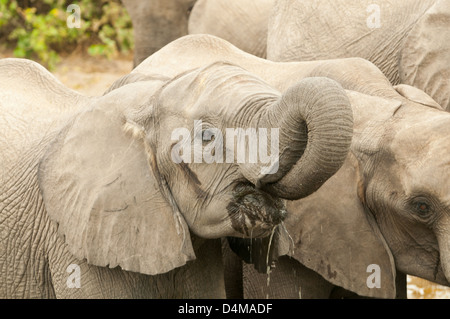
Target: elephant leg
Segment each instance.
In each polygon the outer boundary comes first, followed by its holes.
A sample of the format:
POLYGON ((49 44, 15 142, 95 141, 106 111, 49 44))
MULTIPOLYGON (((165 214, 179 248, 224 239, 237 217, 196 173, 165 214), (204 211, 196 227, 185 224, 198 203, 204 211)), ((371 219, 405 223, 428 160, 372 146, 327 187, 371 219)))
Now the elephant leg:
POLYGON ((318 274, 298 262, 290 257, 286 256, 282 256, 278 260, 275 266, 269 274, 262 274, 257 272, 252 265, 244 264, 244 298, 249 299, 273 298, 280 299, 325 299, 329 297, 334 286, 318 274))
POLYGON ((221 239, 201 239, 192 234, 191 235, 196 256, 195 260, 189 262, 187 265, 174 270, 176 279, 176 285, 175 289, 182 289, 172 298, 207 299, 226 299, 224 276, 224 266, 222 258, 221 239))
POLYGON ((226 295, 227 299, 243 299, 243 264, 242 259, 233 252, 229 246, 228 240, 224 238, 222 241, 222 250, 224 266, 224 275, 226 295))
POLYGON ((407 275, 397 270, 396 275, 396 299, 407 299, 407 275))

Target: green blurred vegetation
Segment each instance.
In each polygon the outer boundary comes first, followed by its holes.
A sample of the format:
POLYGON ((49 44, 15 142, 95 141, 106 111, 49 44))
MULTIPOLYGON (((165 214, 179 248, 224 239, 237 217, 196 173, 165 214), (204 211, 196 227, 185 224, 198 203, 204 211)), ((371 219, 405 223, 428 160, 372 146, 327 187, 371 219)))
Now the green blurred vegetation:
POLYGON ((13 48, 15 57, 36 59, 50 69, 53 69, 59 60, 61 54, 72 52, 76 49, 81 49, 93 56, 103 56, 111 59, 119 53, 128 53, 134 47, 131 21, 126 10, 119 0, 81 0, 77 1, 63 0, 0 0, 0 42, 5 43, 6 47, 13 48), (80 9, 81 24, 79 28, 69 28, 67 22, 68 18, 72 21, 74 11, 67 11, 70 4, 78 5, 80 9))

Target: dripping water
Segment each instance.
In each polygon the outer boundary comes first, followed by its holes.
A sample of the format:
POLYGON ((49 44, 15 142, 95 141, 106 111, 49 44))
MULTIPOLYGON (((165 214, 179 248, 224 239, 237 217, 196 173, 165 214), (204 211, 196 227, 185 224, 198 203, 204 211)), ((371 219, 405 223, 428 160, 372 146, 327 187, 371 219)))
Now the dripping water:
POLYGON ((271 247, 273 239, 277 226, 276 226, 272 228, 271 234, 269 240, 267 253, 266 256, 266 267, 267 280, 266 284, 267 288, 266 299, 269 299, 269 288, 270 282, 271 266, 269 263, 271 247))
POLYGON ((253 246, 252 248, 253 238, 253 229, 252 227, 250 234, 250 245, 248 247, 250 258, 250 264, 254 263, 253 262, 253 257, 252 252, 253 246))
POLYGON ((295 246, 294 241, 292 237, 285 226, 284 222, 283 221, 279 224, 281 224, 281 226, 288 236, 290 241, 289 250, 292 255, 296 254, 295 253, 295 246))

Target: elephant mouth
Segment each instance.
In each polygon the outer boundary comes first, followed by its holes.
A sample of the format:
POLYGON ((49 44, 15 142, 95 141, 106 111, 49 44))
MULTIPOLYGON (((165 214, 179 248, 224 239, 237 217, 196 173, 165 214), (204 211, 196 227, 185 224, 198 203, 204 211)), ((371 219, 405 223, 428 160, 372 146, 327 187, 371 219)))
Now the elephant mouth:
POLYGON ((232 192, 232 200, 227 206, 228 213, 231 219, 232 227, 237 231, 248 237, 255 238, 268 236, 276 226, 284 220, 287 214, 285 203, 281 198, 275 197, 267 193, 255 188, 253 184, 249 183, 238 183, 234 188, 232 192))

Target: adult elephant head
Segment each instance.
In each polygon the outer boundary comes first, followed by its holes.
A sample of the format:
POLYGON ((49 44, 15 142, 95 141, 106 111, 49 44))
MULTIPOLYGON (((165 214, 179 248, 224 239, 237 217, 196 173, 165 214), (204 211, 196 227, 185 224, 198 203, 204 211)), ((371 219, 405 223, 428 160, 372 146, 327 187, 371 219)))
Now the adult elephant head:
MULTIPOLYGON (((270 286, 266 276, 257 284, 256 277, 245 276, 252 297, 264 298, 267 287, 279 293, 269 294, 274 297, 299 297, 298 275, 306 273, 299 268, 306 266, 315 273, 314 278, 325 278, 327 282, 365 296, 392 298, 396 296, 396 280, 404 272, 449 286, 447 239, 450 233, 447 220, 450 215, 448 193, 449 157, 448 153, 449 115, 429 96, 419 89, 406 85, 393 86, 380 70, 370 62, 359 58, 295 62, 274 62, 251 56, 219 38, 205 35, 184 37, 170 44, 142 63, 135 72, 159 72, 170 76, 181 64, 187 69, 220 60, 225 60, 239 65, 264 79, 282 92, 286 92, 292 84, 305 77, 327 76, 338 82, 346 89, 351 101, 354 118, 354 136, 350 153, 343 167, 316 192, 298 201, 289 201, 286 208, 291 212, 284 223, 291 237, 294 248, 282 262, 292 262, 295 268, 279 263, 270 274, 270 286), (380 288, 367 283, 377 265, 381 274, 380 288), (281 270, 286 270, 277 280, 281 270)), ((252 241, 250 246, 247 242, 235 248, 246 254, 243 258, 251 262, 267 260, 267 241, 252 241)), ((308 296, 307 287, 314 289, 316 282, 308 286, 303 284, 302 297, 308 296)), ((266 272, 267 264, 257 268, 266 272)))
MULTIPOLYGON (((105 96, 87 98, 65 88, 45 70, 31 61, 6 59, 0 62, 2 109, 0 120, 5 124, 5 139, 0 139, 3 165, 0 176, 6 181, 0 187, 5 212, 17 219, 12 228, 1 224, 2 233, 14 233, 33 220, 33 242, 16 240, 16 251, 28 246, 33 257, 9 255, 10 246, 2 248, 1 255, 7 257, 5 265, 13 270, 36 266, 28 271, 37 277, 21 279, 32 282, 17 290, 18 294, 33 296, 51 280, 51 291, 58 296, 90 296, 105 292, 124 297, 121 291, 135 285, 125 281, 130 272, 158 276, 159 279, 139 279, 145 283, 140 291, 145 296, 178 296, 190 297, 208 294, 220 297, 220 283, 202 279, 207 268, 207 278, 223 278, 209 273, 209 264, 195 257, 200 256, 211 262, 216 250, 202 251, 202 242, 226 236, 249 237, 267 237, 285 217, 286 213, 282 198, 299 198, 313 192, 340 168, 349 149, 352 135, 352 114, 346 93, 335 81, 322 77, 306 79, 295 84, 285 94, 281 94, 266 83, 238 66, 221 62, 209 64, 172 78, 158 77, 140 77, 135 73, 119 81, 105 96), (248 153, 239 158, 239 149, 228 158, 228 151, 234 151, 235 141, 228 145, 223 160, 208 161, 226 148, 219 148, 220 135, 226 136, 229 128, 276 130, 279 134, 259 135, 258 145, 277 145, 269 155, 269 161, 247 161, 253 155, 248 153), (64 271, 68 264, 77 263, 88 262, 83 271, 85 285, 75 292, 65 286, 64 271), (19 191, 24 187, 37 196, 37 203, 27 205, 30 193, 19 191), (37 282, 36 291, 21 291, 37 282), (183 266, 188 267, 175 276, 173 272, 183 266), (94 283, 106 276, 111 276, 94 287, 94 283), (58 225, 59 238, 51 220, 58 225), (118 273, 118 267, 129 272, 118 273)), ((8 295, 15 280, 1 280, 1 293, 8 295)), ((237 145, 249 149, 253 141, 238 134, 237 145)))
POLYGON ((371 61, 386 75, 393 85, 401 83, 411 85, 420 89, 427 93, 445 109, 450 111, 450 34, 449 24, 450 14, 450 0, 411 0, 394 2, 385 0, 375 2, 370 0, 359 1, 341 0, 332 3, 325 0, 277 0, 269 22, 267 41, 267 58, 274 61, 308 61, 339 58, 360 57, 371 61))
POLYGON ((170 42, 182 36, 188 34, 188 23, 190 12, 196 1, 197 0, 150 0, 146 1, 138 0, 121 0, 129 14, 133 24, 135 44, 134 61, 134 66, 138 65, 143 60, 170 42))

